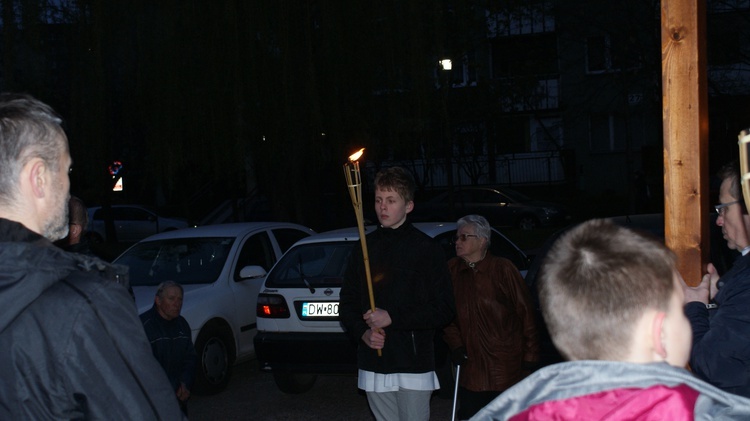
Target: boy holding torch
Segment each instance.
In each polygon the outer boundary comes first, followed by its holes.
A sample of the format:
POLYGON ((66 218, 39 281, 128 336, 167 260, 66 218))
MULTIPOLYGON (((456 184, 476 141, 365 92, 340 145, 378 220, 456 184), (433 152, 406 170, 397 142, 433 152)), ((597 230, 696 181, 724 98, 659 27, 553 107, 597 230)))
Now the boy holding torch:
POLYGON ((407 221, 407 215, 414 207, 415 182, 410 173, 401 167, 392 167, 380 171, 375 178, 375 210, 381 226, 366 237, 375 306, 374 312, 370 307, 362 249, 355 248, 346 273, 340 296, 340 312, 342 323, 351 337, 358 342, 359 388, 365 390, 371 409, 377 420, 429 420, 429 403, 432 392, 440 387, 435 371, 434 341, 435 331, 447 325, 455 316, 455 306, 450 277, 443 252, 438 244, 407 221))

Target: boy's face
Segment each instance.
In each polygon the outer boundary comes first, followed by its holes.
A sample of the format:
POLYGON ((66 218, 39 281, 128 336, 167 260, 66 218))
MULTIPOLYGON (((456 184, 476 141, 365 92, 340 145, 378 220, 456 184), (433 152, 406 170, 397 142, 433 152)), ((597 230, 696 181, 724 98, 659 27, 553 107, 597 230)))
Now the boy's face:
POLYGON ((683 307, 684 293, 681 285, 682 281, 679 274, 675 272, 674 277, 674 290, 664 322, 663 331, 663 339, 667 352, 666 362, 673 366, 682 367, 686 366, 689 358, 692 340, 692 333, 691 326, 685 315, 683 307))
POLYGON ((397 191, 390 189, 385 189, 378 187, 375 193, 375 210, 380 224, 385 228, 397 228, 405 222, 407 214, 413 209, 413 201, 407 203, 401 195, 397 191))

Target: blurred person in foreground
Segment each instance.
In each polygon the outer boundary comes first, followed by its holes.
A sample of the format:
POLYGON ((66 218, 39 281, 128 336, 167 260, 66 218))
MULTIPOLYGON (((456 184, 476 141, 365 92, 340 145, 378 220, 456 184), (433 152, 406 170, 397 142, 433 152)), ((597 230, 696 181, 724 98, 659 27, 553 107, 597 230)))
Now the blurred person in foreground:
POLYGON ((430 397, 440 386, 435 370, 435 332, 445 326, 455 317, 455 305, 444 253, 439 244, 411 224, 406 216, 414 207, 415 182, 411 174, 401 166, 382 169, 375 177, 375 210, 381 226, 366 236, 376 309, 372 311, 370 307, 362 249, 358 246, 351 256, 340 294, 340 312, 342 324, 351 337, 358 342, 358 388, 365 390, 370 407, 377 420, 396 421, 426 421, 430 419, 430 397), (377 350, 382 350, 382 356, 378 355, 377 350))
POLYGON ((185 318, 180 315, 184 293, 183 288, 179 283, 172 281, 165 281, 158 286, 154 299, 154 305, 140 316, 154 356, 164 369, 180 403, 183 412, 187 415, 187 403, 194 380, 197 357, 192 339, 190 326, 185 318))
POLYGON ((444 338, 451 350, 453 362, 461 366, 458 397, 460 403, 458 414, 459 419, 468 419, 502 392, 523 379, 535 366, 539 357, 539 344, 532 300, 523 278, 511 260, 492 255, 488 250, 491 237, 491 226, 484 217, 477 215, 468 215, 457 220, 457 233, 455 240, 456 257, 449 261, 448 266, 452 277, 457 316, 444 330, 444 338))
POLYGON ((718 216, 715 222, 721 229, 728 247, 742 254, 721 278, 713 264, 708 264, 707 273, 696 288, 685 287, 685 311, 693 329, 693 341, 690 362, 691 369, 699 377, 726 391, 750 397, 750 234, 750 220, 741 191, 739 162, 733 161, 720 168, 718 175, 722 181, 719 193, 719 204, 715 206, 718 216))
POLYGON ((69 171, 72 163, 66 136, 61 126, 61 120, 49 106, 27 95, 0 94, 0 306, 4 309, 0 315, 0 408, 0 420, 118 419, 129 420, 182 420, 182 414, 166 377, 152 355, 133 303, 121 281, 127 276, 127 268, 109 265, 98 259, 63 251, 52 244, 68 234, 69 171))
POLYGON ((697 378, 685 369, 690 351, 692 329, 683 311, 683 282, 675 267, 675 255, 659 241, 605 220, 592 220, 575 227, 556 241, 543 263, 539 286, 542 311, 555 345, 569 361, 542 368, 492 401, 473 418, 477 420, 532 420, 537 419, 576 420, 709 420, 750 419, 750 400, 721 390, 697 378))

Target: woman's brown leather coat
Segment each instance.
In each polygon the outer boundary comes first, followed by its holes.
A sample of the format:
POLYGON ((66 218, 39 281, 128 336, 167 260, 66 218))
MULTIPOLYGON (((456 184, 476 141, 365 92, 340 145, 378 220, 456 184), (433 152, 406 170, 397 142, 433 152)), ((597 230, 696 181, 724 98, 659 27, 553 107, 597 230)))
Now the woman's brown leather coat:
POLYGON ((452 351, 463 345, 467 349, 468 361, 462 364, 459 384, 470 391, 503 391, 524 378, 524 362, 530 363, 537 362, 539 355, 539 344, 532 300, 522 277, 510 260, 489 254, 472 269, 459 257, 454 258, 448 263, 452 278, 457 312, 457 316, 451 324, 444 329, 444 337, 452 351))

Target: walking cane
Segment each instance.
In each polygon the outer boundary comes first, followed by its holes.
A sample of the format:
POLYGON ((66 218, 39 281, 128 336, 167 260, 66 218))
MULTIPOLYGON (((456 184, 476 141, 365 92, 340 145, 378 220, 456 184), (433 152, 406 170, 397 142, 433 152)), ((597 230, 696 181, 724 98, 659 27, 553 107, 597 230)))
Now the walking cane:
POLYGON ((460 369, 461 365, 460 364, 456 366, 456 371, 454 391, 453 402, 452 412, 452 416, 451 420, 456 421, 457 405, 457 397, 458 393, 459 381, 460 369))

